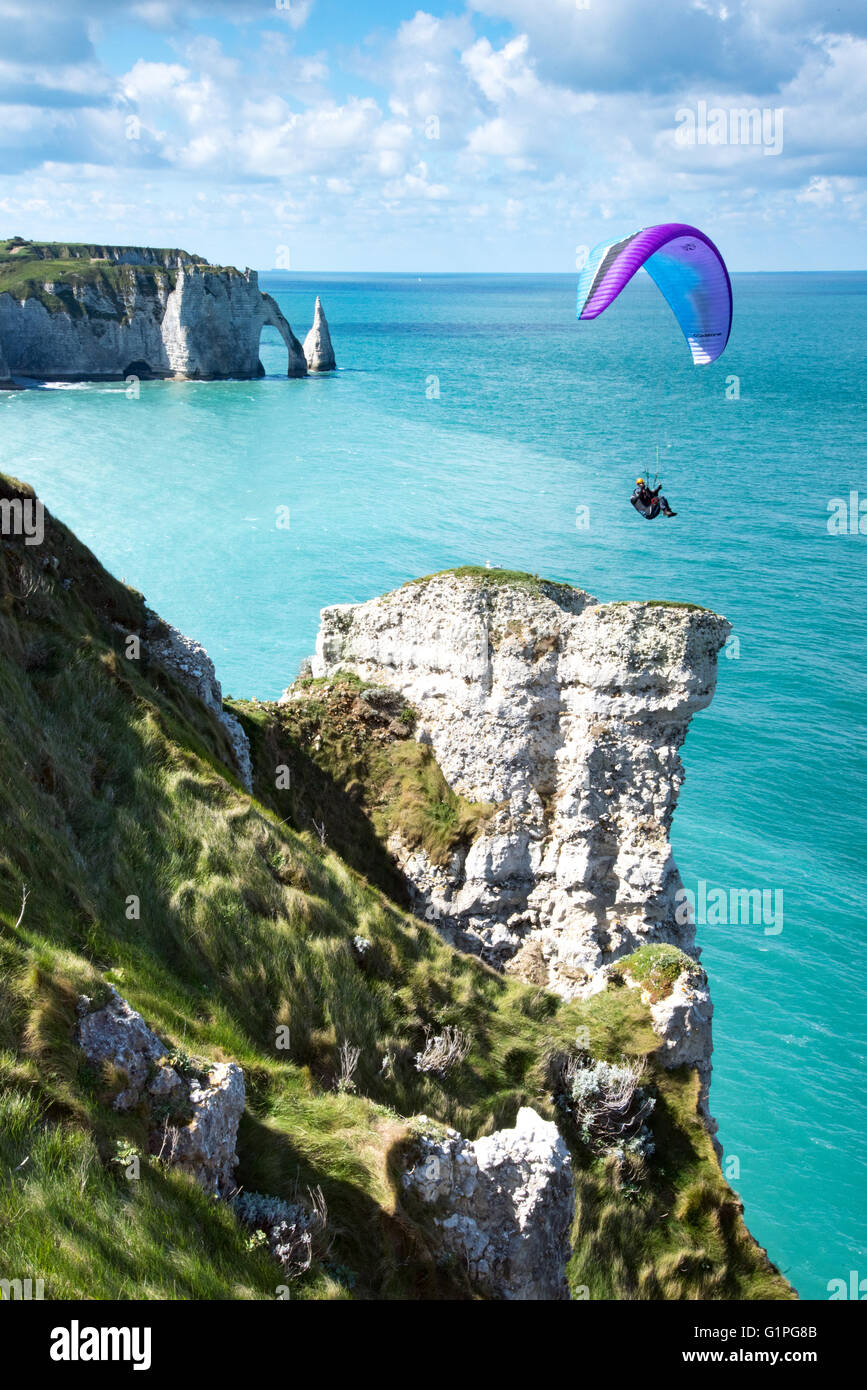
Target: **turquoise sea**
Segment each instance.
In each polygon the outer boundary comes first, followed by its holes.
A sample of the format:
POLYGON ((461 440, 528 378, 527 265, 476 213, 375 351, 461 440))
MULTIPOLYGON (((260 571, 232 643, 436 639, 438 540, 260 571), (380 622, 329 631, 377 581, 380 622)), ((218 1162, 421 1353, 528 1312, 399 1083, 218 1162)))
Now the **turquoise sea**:
POLYGON ((735 275, 735 331, 720 363, 696 369, 672 317, 649 280, 636 281, 603 318, 580 326, 575 319, 576 274, 560 276, 262 276, 301 338, 309 327, 316 292, 322 295, 341 369, 334 377, 285 380, 285 352, 272 329, 262 336, 266 378, 252 383, 145 383, 135 400, 118 384, 0 393, 0 469, 32 482, 47 504, 166 618, 207 645, 227 693, 275 697, 313 647, 320 606, 373 596, 415 576, 462 563, 490 563, 570 580, 603 599, 661 597, 697 602, 728 615, 738 640, 722 660, 715 702, 693 724, 683 751, 687 774, 672 838, 685 885, 783 892, 783 930, 767 932, 761 923, 698 925, 716 1006, 712 1107, 751 1229, 805 1298, 826 1298, 829 1279, 867 1276, 867 1149, 863 1137, 867 1041, 863 1007, 867 778, 867 535, 830 535, 828 501, 857 489, 867 505, 864 357, 867 274, 735 275), (644 522, 627 503, 635 476, 657 470, 678 519, 644 522), (275 525, 280 507, 290 508, 290 528, 275 525))

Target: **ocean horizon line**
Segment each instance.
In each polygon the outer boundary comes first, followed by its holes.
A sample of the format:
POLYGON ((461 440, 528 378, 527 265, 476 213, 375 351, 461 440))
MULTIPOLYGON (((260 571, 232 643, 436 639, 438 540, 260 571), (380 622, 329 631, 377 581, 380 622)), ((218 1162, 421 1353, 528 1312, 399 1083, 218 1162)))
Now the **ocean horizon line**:
MULTIPOLYGON (((404 278, 418 275, 430 278, 475 278, 482 277, 495 278, 531 276, 557 278, 577 278, 581 272, 574 270, 495 270, 451 271, 414 269, 385 271, 381 270, 288 270, 284 268, 260 268, 257 273, 292 279, 326 275, 337 276, 365 276, 387 278, 404 278)), ((859 268, 831 268, 807 270, 798 269, 770 270, 761 269, 745 270, 729 269, 729 275, 763 275, 772 276, 803 275, 807 276, 848 275, 862 275, 867 273, 867 266, 859 268)))

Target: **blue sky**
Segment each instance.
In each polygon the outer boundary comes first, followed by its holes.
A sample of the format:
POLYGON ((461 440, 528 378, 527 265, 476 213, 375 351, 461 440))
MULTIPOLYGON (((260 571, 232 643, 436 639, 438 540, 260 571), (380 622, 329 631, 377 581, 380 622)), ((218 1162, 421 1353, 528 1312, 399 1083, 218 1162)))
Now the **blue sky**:
POLYGON ((852 0, 496 0, 419 8, 396 0, 212 0, 207 3, 0 0, 0 229, 7 235, 180 245, 218 262, 293 270, 573 271, 584 246, 663 219, 693 221, 714 236, 734 269, 864 269, 867 215, 867 5, 852 0))

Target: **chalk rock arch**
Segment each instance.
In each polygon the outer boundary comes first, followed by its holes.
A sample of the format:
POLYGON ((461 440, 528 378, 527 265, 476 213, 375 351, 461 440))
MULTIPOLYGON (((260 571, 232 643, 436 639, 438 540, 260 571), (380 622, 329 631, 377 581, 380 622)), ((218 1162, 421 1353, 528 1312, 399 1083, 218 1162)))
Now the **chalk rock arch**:
POLYGON ((272 297, 263 291, 261 295, 261 311, 262 321, 259 331, 265 326, 272 326, 278 330, 287 348, 288 358, 287 376, 292 377, 301 377, 307 375, 307 364, 303 347, 299 340, 294 334, 287 320, 272 297))
POLYGON ((172 377, 193 378, 254 378, 260 374, 259 343, 262 328, 267 325, 277 328, 288 350, 287 376, 306 376, 306 363, 302 347, 274 300, 259 290, 257 272, 248 269, 242 274, 227 274, 208 268, 187 265, 179 267, 176 284, 168 298, 162 323, 162 338, 172 377))

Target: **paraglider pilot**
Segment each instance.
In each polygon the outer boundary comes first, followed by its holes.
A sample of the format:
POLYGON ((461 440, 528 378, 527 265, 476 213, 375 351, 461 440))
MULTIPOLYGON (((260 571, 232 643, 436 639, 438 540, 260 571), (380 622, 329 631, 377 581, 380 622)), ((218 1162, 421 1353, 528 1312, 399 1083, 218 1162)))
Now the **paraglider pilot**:
POLYGON ((641 515, 647 519, 653 519, 661 513, 667 517, 673 517, 677 515, 670 507, 666 498, 659 495, 661 490, 661 484, 651 490, 644 478, 640 477, 636 479, 636 486, 630 499, 631 503, 641 515))

